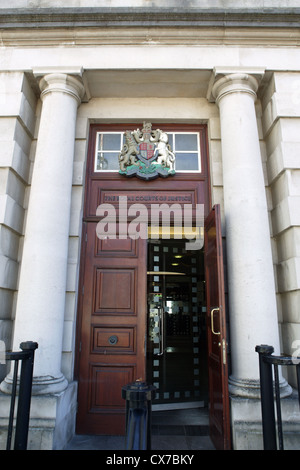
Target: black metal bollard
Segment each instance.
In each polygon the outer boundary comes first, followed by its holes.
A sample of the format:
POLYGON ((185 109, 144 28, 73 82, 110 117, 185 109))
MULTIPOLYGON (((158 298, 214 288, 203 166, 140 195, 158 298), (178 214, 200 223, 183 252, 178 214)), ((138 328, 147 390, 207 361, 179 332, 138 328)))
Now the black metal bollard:
POLYGON ((126 401, 126 433, 125 450, 151 450, 151 414, 152 400, 155 395, 156 387, 137 380, 137 381, 122 387, 122 396, 126 401))
POLYGON ((263 430, 264 450, 277 450, 276 433, 276 428, 274 404, 273 379, 272 378, 272 364, 264 361, 264 357, 269 356, 274 352, 274 348, 271 346, 265 345, 261 345, 254 348, 259 355, 260 383, 261 395, 262 422, 263 430))

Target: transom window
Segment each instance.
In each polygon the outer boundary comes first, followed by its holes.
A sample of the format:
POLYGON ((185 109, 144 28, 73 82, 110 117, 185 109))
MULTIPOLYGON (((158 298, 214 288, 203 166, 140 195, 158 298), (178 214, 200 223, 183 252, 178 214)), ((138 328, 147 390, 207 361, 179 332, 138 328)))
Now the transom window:
MULTIPOLYGON (((201 159, 200 150, 199 133, 195 132, 167 132, 169 139, 169 144, 176 158, 175 161, 175 172, 201 172, 201 159)), ((118 157, 124 145, 124 132, 98 132, 96 139, 95 172, 104 172, 119 171, 119 164, 118 157)))

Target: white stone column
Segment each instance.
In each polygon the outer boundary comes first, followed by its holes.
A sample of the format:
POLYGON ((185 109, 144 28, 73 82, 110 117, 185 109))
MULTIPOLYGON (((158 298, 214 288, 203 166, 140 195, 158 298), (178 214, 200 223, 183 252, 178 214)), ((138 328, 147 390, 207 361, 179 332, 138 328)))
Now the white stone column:
MULTIPOLYGON (((63 73, 52 73, 43 76, 40 81, 41 97, 43 103, 31 187, 21 267, 14 334, 14 350, 18 350, 20 342, 30 340, 37 342, 39 346, 35 356, 33 387, 33 394, 56 393, 66 389, 67 382, 61 371, 61 362, 67 267, 69 226, 70 216, 73 163, 77 109, 83 96, 84 90, 80 77, 73 76, 63 73)), ((1 385, 3 392, 8 387, 11 381, 9 375, 1 385)))
POLYGON ((232 365, 232 375, 230 379, 230 393, 242 396, 258 396, 259 388, 258 382, 259 376, 258 355, 255 351, 255 345, 266 344, 274 346, 276 354, 280 353, 275 287, 266 197, 255 109, 256 92, 259 84, 255 77, 246 73, 235 73, 224 76, 215 82, 212 91, 220 110, 225 218, 230 320, 230 333, 232 365))

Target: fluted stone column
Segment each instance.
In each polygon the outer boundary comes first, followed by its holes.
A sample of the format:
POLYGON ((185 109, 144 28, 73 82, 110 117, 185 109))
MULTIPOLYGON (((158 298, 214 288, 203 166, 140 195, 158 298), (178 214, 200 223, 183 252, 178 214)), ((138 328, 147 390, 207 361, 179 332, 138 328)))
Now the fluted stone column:
POLYGON ((255 109, 256 92, 258 88, 258 82, 255 76, 245 73, 232 73, 224 76, 215 82, 212 92, 220 111, 225 218, 230 316, 230 333, 232 365, 232 374, 230 378, 230 391, 234 396, 259 397, 259 377, 258 358, 255 349, 255 345, 266 344, 274 346, 276 353, 280 353, 276 297, 266 196, 255 109))
MULTIPOLYGON (((68 384, 61 371, 61 362, 67 267, 68 245, 75 133, 77 110, 84 93, 81 77, 62 73, 51 73, 43 76, 40 81, 42 108, 26 225, 18 294, 14 336, 14 349, 18 351, 20 342, 29 340, 36 341, 39 346, 35 359, 33 385, 33 394, 56 393, 63 391, 68 384)), ((6 392, 12 380, 9 375, 2 384, 1 389, 6 392)))

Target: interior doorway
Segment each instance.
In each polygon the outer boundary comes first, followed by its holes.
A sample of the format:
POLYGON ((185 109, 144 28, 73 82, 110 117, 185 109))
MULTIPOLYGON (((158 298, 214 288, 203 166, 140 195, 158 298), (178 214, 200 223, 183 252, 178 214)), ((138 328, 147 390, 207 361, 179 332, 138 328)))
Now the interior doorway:
POLYGON ((192 251, 186 249, 186 239, 149 239, 148 244, 147 292, 148 313, 147 318, 147 381, 157 387, 157 392, 153 404, 154 409, 176 409, 188 407, 200 407, 208 404, 206 309, 204 257, 203 249, 192 251))

